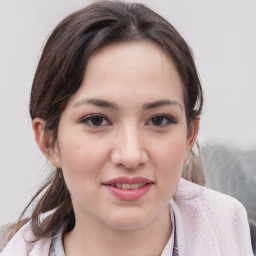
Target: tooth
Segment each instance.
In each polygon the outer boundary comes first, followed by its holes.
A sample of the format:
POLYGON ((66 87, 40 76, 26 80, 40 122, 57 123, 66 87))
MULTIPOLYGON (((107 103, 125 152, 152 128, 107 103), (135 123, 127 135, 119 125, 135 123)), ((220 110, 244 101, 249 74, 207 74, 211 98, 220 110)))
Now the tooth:
POLYGON ((117 188, 122 188, 122 184, 118 183, 116 185, 117 188))
POLYGON ((124 184, 126 183, 122 184, 122 189, 128 190, 131 189, 131 185, 129 184, 124 184))
POLYGON ((139 183, 139 188, 140 188, 146 185, 146 183, 139 183))
POLYGON ((115 184, 110 184, 110 186, 115 187, 115 184))
POLYGON ((137 183, 133 184, 131 184, 131 189, 138 189, 139 188, 139 184, 137 183))

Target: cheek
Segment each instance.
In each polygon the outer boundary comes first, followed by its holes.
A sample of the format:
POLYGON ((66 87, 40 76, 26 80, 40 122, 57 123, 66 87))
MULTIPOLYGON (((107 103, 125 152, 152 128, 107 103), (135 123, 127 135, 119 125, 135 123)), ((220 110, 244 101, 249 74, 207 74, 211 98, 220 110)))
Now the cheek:
POLYGON ((154 160, 161 175, 168 176, 173 175, 175 176, 176 174, 181 175, 181 174, 183 167, 183 163, 186 153, 186 141, 184 140, 168 140, 159 147, 154 148, 154 160))
POLYGON ((163 202, 168 202, 173 196, 177 188, 183 169, 183 163, 185 152, 186 144, 182 138, 178 139, 172 139, 172 138, 161 144, 161 148, 160 146, 154 148, 154 161, 155 177, 158 189, 158 198, 162 198, 163 202))
POLYGON ((74 139, 62 141, 60 145, 60 158, 62 166, 63 175, 67 186, 71 194, 72 199, 73 203, 78 201, 78 204, 84 208, 95 200, 97 200, 97 194, 96 192, 101 181, 100 178, 101 178, 100 174, 104 166, 105 162, 106 153, 106 149, 94 142, 94 143, 87 139, 86 142, 83 140, 79 140, 74 139))
POLYGON ((94 178, 98 176, 98 173, 101 169, 104 164, 107 153, 106 154, 106 149, 103 145, 99 145, 93 141, 84 139, 77 139, 73 138, 72 140, 67 140, 59 144, 60 160, 63 172, 66 177, 70 179, 87 179, 93 176, 94 178))

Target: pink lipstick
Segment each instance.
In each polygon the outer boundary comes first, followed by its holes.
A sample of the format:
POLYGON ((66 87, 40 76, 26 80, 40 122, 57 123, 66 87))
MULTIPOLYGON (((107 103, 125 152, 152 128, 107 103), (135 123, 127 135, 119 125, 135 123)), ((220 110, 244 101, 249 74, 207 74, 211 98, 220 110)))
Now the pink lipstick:
POLYGON ((122 200, 129 201, 136 200, 140 198, 146 194, 150 189, 153 183, 153 181, 145 178, 143 177, 136 177, 132 178, 126 177, 117 177, 119 178, 115 178, 103 183, 104 186, 116 197, 122 200))

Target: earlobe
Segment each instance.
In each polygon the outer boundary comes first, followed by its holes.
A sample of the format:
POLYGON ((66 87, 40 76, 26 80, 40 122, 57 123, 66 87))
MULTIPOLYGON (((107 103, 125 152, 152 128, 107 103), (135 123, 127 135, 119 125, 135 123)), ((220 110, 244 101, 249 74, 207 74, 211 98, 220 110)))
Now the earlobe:
POLYGON ((183 163, 186 164, 188 163, 189 159, 190 150, 191 150, 197 138, 198 132, 199 131, 200 119, 199 117, 196 117, 193 122, 190 129, 187 140, 187 145, 184 159, 183 163))
POLYGON ((55 167, 60 168, 61 168, 61 166, 58 149, 57 146, 52 146, 51 141, 51 135, 46 132, 45 129, 45 120, 44 120, 40 118, 35 118, 32 122, 32 126, 34 133, 36 142, 38 146, 41 151, 46 157, 55 167))
POLYGON ((185 155, 183 162, 184 165, 187 165, 189 161, 189 153, 191 153, 187 151, 187 150, 186 148, 185 155))
POLYGON ((199 130, 200 122, 200 118, 198 117, 196 117, 193 122, 192 125, 191 130, 188 137, 188 145, 190 148, 190 150, 193 146, 197 138, 197 137, 199 130))

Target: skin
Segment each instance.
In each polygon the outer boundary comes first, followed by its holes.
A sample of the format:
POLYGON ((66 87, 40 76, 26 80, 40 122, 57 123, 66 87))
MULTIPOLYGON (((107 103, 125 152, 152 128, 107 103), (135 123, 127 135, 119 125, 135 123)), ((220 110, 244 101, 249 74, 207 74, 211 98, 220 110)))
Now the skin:
POLYGON ((158 46, 152 42, 146 41, 110 44, 97 51, 90 59, 81 87, 70 99, 60 119, 57 141, 54 149, 49 148, 49 139, 43 130, 44 120, 37 118, 32 122, 36 140, 41 150, 56 167, 62 168, 65 180, 71 194, 76 220, 76 227, 64 237, 64 246, 66 255, 160 255, 170 236, 172 229, 172 224, 170 218, 169 202, 175 192, 182 172, 183 166, 188 161, 188 154, 197 136, 199 123, 197 119, 188 135, 183 93, 183 85, 175 66, 169 56, 158 46), (145 195, 137 200, 129 201, 122 200, 112 195, 102 183, 120 176, 131 177, 141 176, 151 180, 153 184, 145 195), (98 118, 91 118, 91 114, 97 114, 98 118), (151 104, 157 102, 162 104, 151 104))

